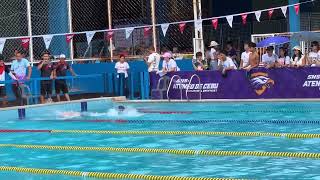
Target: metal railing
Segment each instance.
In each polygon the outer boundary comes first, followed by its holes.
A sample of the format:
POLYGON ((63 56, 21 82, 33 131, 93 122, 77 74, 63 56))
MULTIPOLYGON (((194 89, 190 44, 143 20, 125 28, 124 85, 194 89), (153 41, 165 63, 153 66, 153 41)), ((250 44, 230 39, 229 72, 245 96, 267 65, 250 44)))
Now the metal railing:
MULTIPOLYGON (((172 81, 173 83, 174 78, 179 78, 177 79, 181 81, 181 77, 178 75, 174 75, 173 77, 172 75, 167 91, 167 97, 170 102, 169 92, 171 87, 172 81)), ((180 92, 181 100, 183 100, 182 93, 182 88, 183 87, 179 86, 180 92)))
POLYGON ((190 79, 189 82, 189 83, 186 89, 186 97, 189 102, 189 95, 188 97, 189 88, 191 84, 194 77, 196 77, 198 79, 199 91, 199 97, 200 101, 202 98, 202 94, 201 81, 200 77, 196 74, 193 74, 190 79))

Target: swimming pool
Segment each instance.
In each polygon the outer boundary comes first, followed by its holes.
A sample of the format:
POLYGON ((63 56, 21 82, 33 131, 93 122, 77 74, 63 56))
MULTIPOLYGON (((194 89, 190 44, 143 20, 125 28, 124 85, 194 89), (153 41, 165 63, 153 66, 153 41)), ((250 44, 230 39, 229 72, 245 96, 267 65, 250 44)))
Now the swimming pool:
MULTIPOLYGON (((320 179, 318 168, 320 164, 320 154, 306 154, 320 152, 320 139, 318 134, 320 129, 320 102, 274 102, 186 103, 118 103, 107 100, 96 100, 88 102, 88 112, 80 113, 80 106, 79 102, 64 104, 26 108, 26 120, 19 120, 16 110, 1 111, 0 138, 1 163, 0 179, 81 179, 89 173, 83 173, 78 177, 69 176, 58 172, 53 175, 45 175, 39 170, 19 170, 3 166, 89 172, 103 172, 125 174, 134 174, 190 177, 256 179, 320 179), (123 104, 127 109, 121 116, 113 108, 123 104), (298 138, 292 138, 289 133, 296 133, 298 138), (303 138, 305 134, 314 134, 309 137, 303 138), (38 132, 33 132, 29 130, 43 130, 38 132), (304 154, 293 154, 298 151, 304 154), (20 174, 14 170, 25 172, 20 174), (252 152, 246 154, 242 152, 252 152), (20 130, 25 132, 16 132, 20 130)), ((157 179, 155 176, 148 179, 157 179)), ((158 179, 170 179, 159 177, 158 179)))

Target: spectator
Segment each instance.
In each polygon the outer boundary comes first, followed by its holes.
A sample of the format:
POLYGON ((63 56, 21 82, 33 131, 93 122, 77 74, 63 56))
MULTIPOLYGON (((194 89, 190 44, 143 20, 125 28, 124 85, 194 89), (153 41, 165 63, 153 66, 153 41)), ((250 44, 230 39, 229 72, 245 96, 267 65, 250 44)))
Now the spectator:
POLYGON ((290 56, 289 58, 287 50, 283 47, 282 47, 280 48, 279 49, 279 57, 277 61, 276 62, 276 67, 286 67, 290 66, 290 56))
MULTIPOLYGON (((118 83, 119 87, 119 93, 120 91, 120 89, 124 90, 121 92, 125 92, 126 96, 128 94, 126 92, 127 86, 128 70, 130 69, 129 64, 125 61, 125 57, 124 55, 120 55, 120 61, 116 63, 115 68, 117 72, 117 78, 119 82, 121 81, 124 83, 118 83)), ((120 95, 124 95, 120 93, 119 94, 120 95)))
MULTIPOLYGON (((11 67, 11 71, 14 76, 16 77, 19 82, 20 83, 24 83, 25 80, 30 80, 32 73, 32 69, 28 60, 24 58, 23 59, 23 55, 20 50, 16 54, 15 60, 13 60, 11 67), (28 71, 28 76, 27 74, 28 71)), ((12 85, 12 89, 16 98, 19 103, 20 101, 20 105, 24 105, 25 103, 23 102, 22 95, 20 91, 19 84, 15 83, 12 85)))
POLYGON ((237 52, 235 48, 234 49, 233 44, 230 40, 228 43, 227 41, 227 46, 226 48, 227 52, 227 56, 231 58, 233 61, 235 65, 239 64, 241 63, 237 62, 237 52))
POLYGON ((245 68, 249 66, 249 59, 251 51, 250 53, 249 48, 247 41, 245 44, 244 42, 244 48, 245 52, 242 53, 241 56, 240 68, 243 69, 241 68, 245 68))
POLYGON ((207 70, 208 66, 206 61, 202 59, 203 54, 201 53, 203 52, 197 52, 196 54, 196 58, 197 59, 193 60, 193 66, 196 71, 200 71, 207 70))
POLYGON ((293 49, 294 53, 290 61, 290 63, 292 67, 302 67, 306 65, 306 59, 304 55, 302 53, 301 47, 299 46, 295 46, 293 49))
MULTIPOLYGON (((0 55, 0 81, 5 81, 6 79, 6 73, 8 73, 10 77, 14 80, 17 80, 15 76, 11 73, 9 68, 5 65, 4 60, 4 56, 2 55, 0 55)), ((0 83, 0 96, 2 99, 2 103, 3 107, 6 107, 7 103, 7 99, 5 83, 0 83)))
POLYGON ((52 79, 54 78, 54 66, 52 62, 50 62, 50 53, 48 52, 44 52, 42 55, 42 59, 39 64, 37 68, 41 71, 41 78, 50 78, 51 80, 41 80, 40 85, 40 91, 41 93, 40 100, 43 105, 45 103, 45 99, 46 95, 48 97, 47 102, 52 102, 52 88, 53 84, 52 83, 52 79))
POLYGON ((167 52, 165 54, 164 52, 163 59, 164 57, 163 66, 162 64, 163 70, 162 68, 163 73, 171 72, 180 71, 180 70, 177 65, 174 59, 172 59, 172 57, 171 53, 167 52))
MULTIPOLYGON (((73 76, 76 76, 76 74, 72 68, 65 60, 66 60, 66 56, 63 54, 62 53, 59 57, 59 62, 55 64, 54 76, 57 77, 66 77, 67 75, 67 71, 69 70, 73 76)), ((62 92, 64 95, 67 101, 70 101, 69 92, 68 86, 65 79, 56 79, 55 82, 55 90, 57 98, 57 101, 60 102, 60 93, 62 92)))
POLYGON ((275 67, 275 64, 278 59, 278 57, 275 53, 274 55, 274 48, 273 46, 269 46, 266 51, 267 51, 266 53, 262 55, 262 62, 263 66, 267 68, 271 68, 275 67))
POLYGON ((255 68, 259 65, 259 61, 260 61, 259 55, 256 50, 256 44, 252 42, 250 42, 249 44, 248 42, 249 51, 251 52, 249 58, 249 66, 248 66, 245 68, 244 69, 248 71, 249 71, 254 68, 255 68))
POLYGON ((219 44, 215 41, 211 41, 210 45, 208 46, 210 49, 210 53, 209 54, 211 58, 211 60, 216 59, 217 59, 217 52, 219 44))
POLYGON ((218 58, 219 50, 218 45, 220 44, 216 43, 218 42, 212 41, 209 47, 210 48, 207 53, 207 56, 206 54, 209 64, 208 62, 208 66, 210 66, 210 70, 219 70, 219 62, 218 58))
POLYGON ((319 43, 317 41, 313 41, 311 44, 312 51, 310 53, 309 51, 307 62, 311 67, 320 66, 320 52, 319 43))
POLYGON ((222 69, 222 74, 225 74, 227 71, 232 70, 236 70, 237 68, 235 64, 231 58, 227 56, 227 53, 229 53, 225 51, 221 51, 218 56, 219 59, 222 63, 223 71, 222 69))
POLYGON ((155 52, 155 49, 154 48, 150 48, 149 52, 150 54, 146 60, 146 62, 148 66, 148 71, 151 72, 155 72, 159 71, 159 67, 160 59, 161 58, 159 54, 155 52))

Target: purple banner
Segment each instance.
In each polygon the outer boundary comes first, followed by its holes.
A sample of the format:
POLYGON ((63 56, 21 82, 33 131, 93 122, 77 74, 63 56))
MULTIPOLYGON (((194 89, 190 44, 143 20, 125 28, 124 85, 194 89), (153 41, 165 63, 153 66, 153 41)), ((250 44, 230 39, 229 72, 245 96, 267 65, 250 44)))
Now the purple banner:
MULTIPOLYGON (((180 99, 180 88, 182 88, 183 98, 186 99, 186 90, 188 87, 188 97, 191 99, 199 99, 199 90, 201 90, 203 99, 244 99, 277 98, 320 98, 320 68, 298 68, 272 69, 258 68, 260 69, 255 69, 249 72, 242 70, 235 70, 227 72, 226 76, 223 76, 221 72, 217 71, 178 72, 172 73, 166 75, 170 80, 173 75, 179 75, 182 79, 175 78, 170 88, 169 95, 171 99, 180 99), (196 73, 201 79, 200 87, 196 76, 189 85, 190 77, 196 73)), ((160 99, 160 91, 155 90, 157 87, 160 76, 154 73, 150 74, 151 85, 153 90, 152 97, 154 99, 160 99)), ((163 83, 160 83, 160 89, 163 88, 163 83)), ((165 94, 164 98, 167 98, 165 94)))

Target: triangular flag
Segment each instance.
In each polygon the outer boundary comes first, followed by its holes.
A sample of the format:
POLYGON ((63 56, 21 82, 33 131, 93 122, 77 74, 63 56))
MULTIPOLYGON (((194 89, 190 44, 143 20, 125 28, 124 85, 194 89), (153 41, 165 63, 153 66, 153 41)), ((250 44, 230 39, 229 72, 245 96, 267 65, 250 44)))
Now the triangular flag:
POLYGON ((164 36, 166 36, 166 33, 168 29, 170 24, 161 24, 161 28, 164 36))
POLYGON ((86 32, 87 42, 89 46, 95 34, 95 32, 93 31, 88 31, 90 32, 86 32))
POLYGON ((19 38, 21 39, 21 43, 23 44, 21 44, 24 49, 27 50, 29 47, 30 38, 28 37, 24 38, 19 38))
POLYGON ((74 36, 74 34, 66 34, 65 37, 66 35, 66 40, 67 44, 69 44, 73 38, 74 36))
POLYGON ((212 26, 213 26, 215 30, 217 30, 218 24, 218 19, 213 19, 212 22, 212 26))
POLYGON ((268 12, 269 19, 271 19, 274 11, 273 9, 270 9, 268 12))
POLYGON ((229 16, 226 17, 226 18, 230 27, 232 28, 233 20, 233 16, 231 15, 229 16))
POLYGON ((49 47, 53 38, 53 35, 44 35, 43 38, 45 45, 46 49, 49 49, 49 47))
POLYGON ((284 17, 286 17, 287 11, 287 6, 282 6, 281 8, 282 14, 283 12, 284 17))
POLYGON ((259 22, 260 22, 261 12, 262 11, 255 11, 256 20, 259 22))
POLYGON ((128 39, 131 35, 133 31, 135 28, 133 27, 128 27, 130 28, 125 28, 126 39, 128 39))
POLYGON ((144 30, 144 37, 148 37, 150 35, 151 27, 145 27, 144 30))
POLYGON ((180 23, 179 25, 179 29, 182 34, 183 34, 184 31, 186 27, 186 23, 180 23))
POLYGON ((2 55, 4 47, 6 40, 5 38, 0 38, 0 52, 2 55))
POLYGON ((242 14, 241 16, 243 25, 245 25, 247 22, 247 14, 242 14))
POLYGON ((295 7, 294 8, 297 16, 298 14, 299 16, 300 7, 300 6, 301 5, 297 4, 293 6, 295 7))
POLYGON ((200 19, 201 20, 196 20, 195 22, 195 26, 196 30, 200 31, 202 28, 202 20, 200 19))
POLYGON ((105 34, 106 41, 107 39, 108 41, 111 40, 114 34, 114 32, 112 31, 107 31, 105 34))

